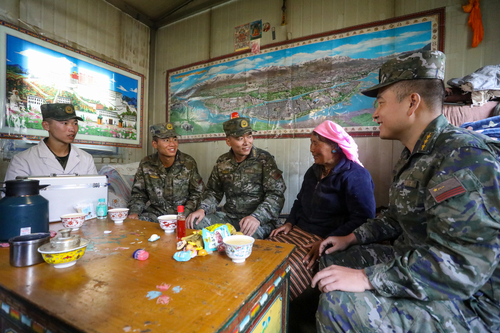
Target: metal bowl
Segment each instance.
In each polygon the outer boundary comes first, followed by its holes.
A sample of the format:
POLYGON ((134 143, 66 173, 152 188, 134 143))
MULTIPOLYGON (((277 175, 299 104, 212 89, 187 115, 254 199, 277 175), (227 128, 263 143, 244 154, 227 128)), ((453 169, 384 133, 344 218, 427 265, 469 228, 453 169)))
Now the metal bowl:
POLYGON ((41 246, 50 242, 50 233, 34 233, 30 234, 18 236, 9 239, 10 249, 10 265, 16 267, 22 267, 34 265, 43 262, 44 260, 41 254, 36 250, 41 246))

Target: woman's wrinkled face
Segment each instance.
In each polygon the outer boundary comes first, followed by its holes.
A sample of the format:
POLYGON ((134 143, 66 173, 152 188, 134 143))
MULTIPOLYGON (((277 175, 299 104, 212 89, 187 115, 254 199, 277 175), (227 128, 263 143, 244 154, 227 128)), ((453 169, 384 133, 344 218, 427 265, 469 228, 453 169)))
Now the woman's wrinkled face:
POLYGON ((311 141, 310 147, 310 151, 314 159, 315 163, 320 165, 324 165, 328 163, 333 163, 334 159, 334 154, 332 151, 334 148, 329 144, 318 139, 315 134, 311 134, 310 142, 311 141))

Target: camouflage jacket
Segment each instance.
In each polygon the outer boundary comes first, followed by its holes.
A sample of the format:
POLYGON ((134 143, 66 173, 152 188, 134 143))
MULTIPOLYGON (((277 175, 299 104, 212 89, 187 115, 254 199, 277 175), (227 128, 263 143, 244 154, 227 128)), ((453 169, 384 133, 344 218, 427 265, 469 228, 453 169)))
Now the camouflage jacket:
POLYGON ((205 211, 207 215, 214 212, 225 194, 227 199, 223 209, 229 217, 239 219, 250 215, 258 219, 262 225, 277 219, 284 204, 284 193, 286 189, 281 170, 279 170, 272 155, 261 149, 253 147, 251 153, 243 162, 239 163, 235 160, 232 150, 220 156, 213 169, 207 184, 207 188, 203 195, 201 206, 205 211))
POLYGON ((196 209, 199 204, 201 195, 205 187, 202 179, 198 172, 196 161, 189 155, 178 151, 175 158, 174 164, 167 170, 163 165, 157 153, 147 156, 141 161, 135 176, 131 194, 131 198, 128 205, 130 209, 130 214, 150 213, 156 216, 168 214, 177 214, 177 205, 184 205, 186 216, 196 209))
POLYGON ((418 140, 412 153, 405 147, 395 167, 393 181, 390 191, 389 207, 379 219, 370 220, 353 232, 361 245, 377 241, 395 239, 394 248, 398 257, 391 262, 366 268, 365 272, 376 290, 383 296, 407 297, 422 300, 462 300, 471 299, 471 305, 479 312, 485 313, 485 308, 495 304, 496 309, 488 308, 498 315, 500 311, 500 219, 500 143, 482 135, 450 125, 442 114, 428 125, 418 140))

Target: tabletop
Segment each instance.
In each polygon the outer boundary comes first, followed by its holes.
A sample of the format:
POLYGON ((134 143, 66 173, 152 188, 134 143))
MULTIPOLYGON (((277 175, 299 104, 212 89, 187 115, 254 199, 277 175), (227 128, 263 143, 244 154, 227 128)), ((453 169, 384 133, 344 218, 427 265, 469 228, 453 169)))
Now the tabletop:
MULTIPOLYGON (((216 252, 203 257, 195 257, 186 262, 177 262, 172 258, 176 250, 176 234, 165 234, 158 224, 128 218, 123 224, 116 224, 110 220, 91 219, 85 222, 80 231, 72 232, 91 241, 85 254, 73 267, 57 269, 45 263, 28 267, 16 268, 9 265, 9 249, 0 248, 0 287, 32 303, 42 310, 83 331, 92 332, 217 332, 247 302, 250 295, 260 288, 279 266, 286 262, 293 249, 293 245, 260 240, 255 241, 251 255, 244 263, 235 264, 223 253, 216 252), (135 260, 132 255, 136 249, 143 249, 149 252, 149 258, 144 261, 135 260), (154 242, 147 241, 153 233, 159 235, 160 239, 154 242)), ((61 224, 51 224, 51 230, 57 229, 61 224)))

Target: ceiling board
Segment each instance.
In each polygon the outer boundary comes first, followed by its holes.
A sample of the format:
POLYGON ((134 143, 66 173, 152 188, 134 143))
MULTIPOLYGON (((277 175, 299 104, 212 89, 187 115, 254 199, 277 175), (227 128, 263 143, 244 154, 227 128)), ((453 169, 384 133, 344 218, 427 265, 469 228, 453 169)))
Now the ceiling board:
POLYGON ((161 27, 187 17, 193 15, 217 5, 234 0, 104 0, 133 17, 137 20, 142 22, 152 28, 157 29, 161 27))

